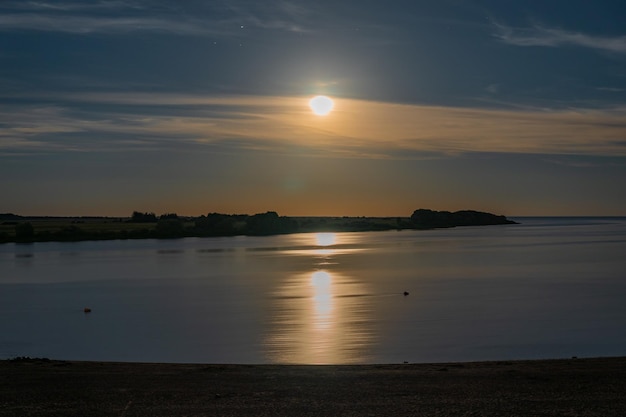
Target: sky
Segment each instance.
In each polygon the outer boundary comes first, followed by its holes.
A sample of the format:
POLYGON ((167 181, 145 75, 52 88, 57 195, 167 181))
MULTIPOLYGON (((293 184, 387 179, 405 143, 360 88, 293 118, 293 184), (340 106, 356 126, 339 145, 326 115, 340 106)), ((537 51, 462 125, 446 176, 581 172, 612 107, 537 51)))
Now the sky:
POLYGON ((0 211, 26 215, 92 216, 129 216, 134 210, 197 216, 213 212, 249 214, 273 211, 290 216, 408 216, 416 209, 454 210, 473 209, 511 216, 566 215, 626 215, 626 3, 622 0, 390 0, 384 1, 361 0, 185 0, 1 0, 0 11, 0 211), (333 98, 333 112, 318 117, 307 104, 317 94, 333 98))

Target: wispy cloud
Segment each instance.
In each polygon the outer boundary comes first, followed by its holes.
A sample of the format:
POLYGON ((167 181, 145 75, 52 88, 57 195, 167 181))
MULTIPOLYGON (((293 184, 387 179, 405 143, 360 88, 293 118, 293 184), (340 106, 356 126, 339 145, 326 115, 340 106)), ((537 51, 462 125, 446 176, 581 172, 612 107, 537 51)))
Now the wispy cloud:
POLYGON ((129 0, 107 0, 79 1, 65 1, 61 0, 57 1, 43 0, 36 1, 16 0, 7 0, 2 3, 1 7, 5 9, 28 11, 36 10, 39 11, 45 10, 54 11, 99 10, 116 9, 116 10, 125 9, 137 9, 142 7, 137 1, 129 0))
MULTIPOLYGON (((336 109, 330 116, 322 118, 311 115, 305 97, 210 97, 170 94, 93 93, 59 97, 54 101, 60 104, 53 107, 34 104, 15 106, 0 114, 0 124, 3 128, 1 146, 6 151, 16 151, 25 144, 42 149, 57 150, 65 148, 72 151, 163 149, 189 150, 221 148, 245 148, 277 153, 304 152, 308 154, 357 158, 411 158, 437 154, 458 154, 468 152, 482 152, 626 156, 626 108, 605 110, 573 109, 560 111, 502 110, 398 104, 342 99, 336 99, 336 109)), ((50 102, 50 96, 32 102, 50 102)))
POLYGON ((497 31, 494 36, 506 43, 519 46, 541 46, 548 47, 575 46, 622 54, 626 52, 626 36, 616 36, 612 37, 602 36, 596 36, 579 32, 569 31, 558 28, 551 28, 537 25, 529 28, 515 28, 500 24, 495 24, 497 31))
POLYGON ((597 90, 611 92, 616 93, 625 91, 625 89, 624 88, 610 87, 597 87, 597 90))
POLYGON ((141 31, 157 31, 191 35, 204 34, 211 34, 216 32, 191 22, 178 22, 155 18, 145 18, 141 17, 133 18, 96 17, 82 16, 56 16, 41 14, 7 14, 0 16, 0 30, 14 30, 60 32, 81 34, 94 33, 125 33, 141 31))
POLYGON ((608 163, 603 160, 602 163, 593 160, 566 158, 560 157, 562 158, 550 158, 545 160, 546 162, 557 165, 562 166, 577 168, 596 168, 605 166, 610 165, 617 166, 621 165, 617 163, 608 163))
POLYGON ((297 3, 280 0, 272 0, 274 1, 254 2, 230 1, 223 2, 222 7, 230 11, 230 13, 236 20, 244 25, 262 29, 277 30, 300 33, 309 32, 306 22, 311 18, 312 10, 297 3))
POLYGON ((162 32, 181 35, 198 35, 219 36, 246 35, 241 29, 248 27, 264 30, 294 32, 303 33, 309 31, 305 28, 304 19, 307 15, 307 10, 300 6, 284 1, 265 2, 261 5, 240 1, 222 3, 218 2, 195 5, 176 3, 164 8, 160 3, 139 1, 55 2, 43 1, 9 2, 0 5, 0 31, 40 31, 84 34, 97 33, 120 34, 135 32, 162 32))

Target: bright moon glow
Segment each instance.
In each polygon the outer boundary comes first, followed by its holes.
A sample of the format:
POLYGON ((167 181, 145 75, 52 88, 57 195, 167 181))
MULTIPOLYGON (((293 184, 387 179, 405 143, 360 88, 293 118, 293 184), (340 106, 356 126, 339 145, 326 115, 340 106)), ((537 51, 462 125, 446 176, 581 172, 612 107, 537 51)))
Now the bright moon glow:
POLYGON ((332 99, 326 96, 316 96, 309 101, 309 105, 312 110, 316 115, 323 116, 328 115, 332 110, 334 106, 334 103, 332 99))

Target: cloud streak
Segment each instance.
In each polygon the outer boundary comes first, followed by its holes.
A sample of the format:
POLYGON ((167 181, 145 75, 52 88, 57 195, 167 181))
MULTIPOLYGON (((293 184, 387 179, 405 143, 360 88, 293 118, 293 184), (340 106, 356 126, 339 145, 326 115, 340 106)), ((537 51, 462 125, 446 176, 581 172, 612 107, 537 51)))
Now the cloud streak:
POLYGON ((497 31, 494 36, 504 42, 512 45, 521 46, 536 46, 551 47, 574 46, 622 54, 626 54, 626 36, 616 36, 612 37, 602 36, 595 36, 579 32, 569 31, 557 28, 551 28, 540 26, 536 26, 528 28, 515 28, 499 24, 496 24, 497 31))
POLYGON ((41 14, 10 14, 0 16, 0 30, 6 31, 15 30, 73 33, 77 34, 100 33, 116 33, 121 34, 140 31, 156 31, 187 35, 213 34, 217 32, 198 25, 194 22, 177 22, 154 18, 123 18, 76 16, 56 16, 41 14))
POLYGON ((302 97, 209 97, 174 94, 93 93, 68 95, 55 101, 63 104, 52 107, 35 104, 51 100, 49 96, 33 100, 31 105, 14 106, 0 115, 2 128, 0 149, 5 153, 37 149, 44 151, 121 151, 176 149, 181 151, 225 149, 247 149, 281 154, 297 152, 303 154, 353 158, 394 159, 420 158, 431 154, 451 155, 473 152, 626 156, 626 109, 618 108, 607 110, 521 111, 397 104, 344 99, 337 99, 334 113, 327 117, 314 117, 307 107, 307 99, 302 97))
POLYGON ((136 32, 160 32, 181 35, 208 36, 243 36, 242 27, 250 27, 262 30, 303 33, 308 31, 301 22, 308 14, 304 8, 282 1, 266 3, 261 7, 244 2, 230 2, 222 5, 218 2, 191 7, 181 4, 164 9, 157 7, 154 2, 137 2, 107 1, 88 3, 39 1, 41 2, 11 2, 0 6, 0 31, 30 31, 84 34, 124 34, 136 32), (194 17, 199 15, 205 16, 201 19, 194 17), (197 11, 193 7, 200 7, 197 11), (1 14, 3 8, 6 12, 1 14))

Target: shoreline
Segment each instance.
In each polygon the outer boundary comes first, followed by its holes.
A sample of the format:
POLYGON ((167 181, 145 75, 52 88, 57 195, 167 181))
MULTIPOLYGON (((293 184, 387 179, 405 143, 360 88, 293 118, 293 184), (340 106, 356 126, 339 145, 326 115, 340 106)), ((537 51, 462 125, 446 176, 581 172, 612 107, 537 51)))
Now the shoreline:
POLYGON ((453 212, 418 209, 409 217, 300 217, 280 216, 275 212, 269 212, 252 215, 211 213, 197 217, 178 216, 174 213, 165 214, 158 217, 153 213, 144 213, 134 212, 132 218, 67 218, 25 217, 9 213, 0 214, 0 243, 23 243, 46 242, 116 240, 156 238, 161 239, 172 239, 192 237, 266 236, 297 233, 318 232, 360 232, 398 230, 426 230, 455 227, 517 224, 504 216, 471 210, 453 212))
POLYGON ((626 357, 605 358, 558 359, 417 364, 343 365, 276 365, 184 364, 64 361, 26 358, 0 361, 0 416, 94 415, 143 416, 182 416, 197 415, 244 416, 290 416, 301 415, 390 416, 405 415, 438 416, 473 415, 490 416, 626 416, 626 357))

